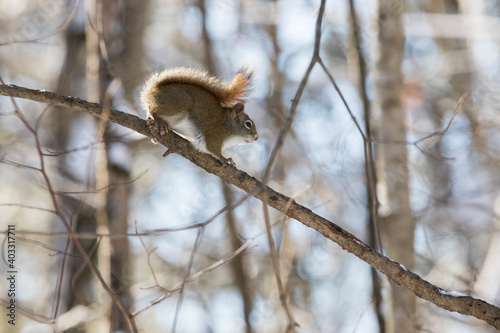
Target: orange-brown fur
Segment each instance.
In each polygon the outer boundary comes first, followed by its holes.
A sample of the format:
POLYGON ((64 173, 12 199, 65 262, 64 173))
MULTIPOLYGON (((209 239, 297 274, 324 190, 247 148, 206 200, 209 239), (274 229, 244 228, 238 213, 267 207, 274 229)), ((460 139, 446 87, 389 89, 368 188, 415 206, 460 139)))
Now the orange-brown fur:
POLYGON ((154 87, 159 88, 165 85, 176 83, 180 84, 183 83, 198 86, 206 90, 215 96, 222 106, 230 107, 239 102, 244 102, 244 98, 248 95, 251 90, 251 85, 254 72, 242 67, 236 74, 230 83, 223 82, 216 77, 208 74, 207 72, 192 68, 181 67, 166 70, 160 73, 156 73, 148 80, 146 88, 141 95, 141 101, 145 108, 150 104, 149 96, 145 92, 154 87))

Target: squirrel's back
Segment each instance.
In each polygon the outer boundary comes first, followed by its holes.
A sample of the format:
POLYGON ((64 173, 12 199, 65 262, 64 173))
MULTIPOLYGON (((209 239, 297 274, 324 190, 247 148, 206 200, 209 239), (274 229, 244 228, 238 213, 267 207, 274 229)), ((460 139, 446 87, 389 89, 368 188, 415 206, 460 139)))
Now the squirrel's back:
POLYGON ((208 72, 192 68, 181 67, 169 69, 153 74, 147 81, 141 93, 141 101, 145 109, 147 110, 153 94, 168 84, 189 84, 203 88, 215 96, 222 106, 232 106, 238 102, 242 102, 250 91, 251 87, 253 72, 243 68, 238 71, 230 83, 223 82, 216 77, 208 74, 208 72))

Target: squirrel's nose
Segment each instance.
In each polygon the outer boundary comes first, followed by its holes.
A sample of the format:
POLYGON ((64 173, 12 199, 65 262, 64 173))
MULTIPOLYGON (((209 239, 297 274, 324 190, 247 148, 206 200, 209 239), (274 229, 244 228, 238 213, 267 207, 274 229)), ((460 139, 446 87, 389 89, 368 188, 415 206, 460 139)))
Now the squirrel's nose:
POLYGON ((255 141, 257 141, 259 137, 260 136, 256 133, 254 136, 255 141))

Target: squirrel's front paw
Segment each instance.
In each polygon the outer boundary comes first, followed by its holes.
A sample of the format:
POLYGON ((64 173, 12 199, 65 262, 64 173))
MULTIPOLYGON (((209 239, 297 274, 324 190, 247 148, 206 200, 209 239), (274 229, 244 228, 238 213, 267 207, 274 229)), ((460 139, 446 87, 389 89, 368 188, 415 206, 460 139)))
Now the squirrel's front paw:
POLYGON ((153 136, 152 142, 156 144, 158 142, 156 138, 157 137, 164 135, 169 132, 169 127, 167 123, 161 119, 155 118, 154 118, 150 116, 147 119, 147 123, 153 136))

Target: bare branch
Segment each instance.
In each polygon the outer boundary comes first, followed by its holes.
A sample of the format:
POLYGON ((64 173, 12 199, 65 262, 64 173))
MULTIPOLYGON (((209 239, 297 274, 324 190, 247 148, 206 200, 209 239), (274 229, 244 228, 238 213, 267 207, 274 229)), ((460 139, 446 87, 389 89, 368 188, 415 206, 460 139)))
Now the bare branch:
MULTIPOLYGON (((457 296, 447 292, 429 283, 414 273, 409 271, 398 263, 382 255, 348 232, 337 225, 320 216, 286 196, 266 186, 269 199, 267 204, 288 216, 299 221, 305 225, 314 229, 327 238, 335 242, 345 250, 355 255, 392 279, 397 284, 409 290, 419 297, 447 310, 473 316, 486 322, 500 330, 500 308, 481 300, 468 296, 457 296), (292 203, 287 208, 289 199, 292 203)), ((160 138, 159 142, 169 147, 172 152, 181 155, 203 169, 238 187, 248 193, 253 192, 253 196, 263 201, 262 189, 264 185, 255 178, 240 170, 230 165, 223 166, 219 161, 209 155, 198 152, 185 140, 172 133, 168 134, 160 138)), ((0 85, 0 95, 13 96, 70 108, 96 116, 100 117, 104 107, 96 103, 90 103, 78 98, 63 96, 50 92, 36 90, 10 85, 0 85)), ((136 116, 113 109, 109 109, 109 120, 147 136, 152 137, 146 121, 136 116)), ((79 239, 75 234, 74 240, 79 239)))
POLYGON ((209 266, 201 270, 185 279, 180 283, 176 285, 171 289, 163 295, 146 306, 132 313, 134 317, 146 310, 170 297, 174 293, 181 290, 184 284, 191 282, 197 279, 201 276, 219 267, 235 257, 247 249, 250 244, 255 238, 249 239, 236 250, 231 253, 225 257, 221 259, 209 266))

